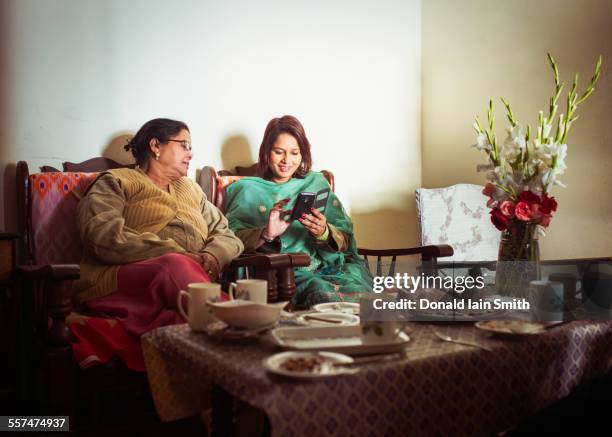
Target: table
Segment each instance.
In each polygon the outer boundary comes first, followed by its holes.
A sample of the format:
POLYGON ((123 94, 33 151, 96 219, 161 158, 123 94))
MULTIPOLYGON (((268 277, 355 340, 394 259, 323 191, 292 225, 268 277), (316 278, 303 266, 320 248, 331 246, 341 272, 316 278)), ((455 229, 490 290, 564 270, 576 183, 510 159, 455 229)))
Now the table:
POLYGON ((202 333, 193 333, 186 324, 159 328, 142 337, 143 349, 156 408, 162 420, 169 421, 193 415, 209 405, 211 384, 215 384, 236 398, 264 411, 269 418, 272 436, 333 435, 354 436, 403 435, 489 435, 514 427, 529 416, 568 395, 580 385, 609 372, 612 367, 612 322, 573 322, 552 328, 543 334, 515 339, 491 338, 470 324, 460 323, 435 324, 435 328, 454 337, 479 341, 493 350, 489 351, 438 341, 434 336, 430 324, 411 324, 411 341, 404 358, 397 361, 364 365, 359 373, 311 383, 302 383, 276 377, 265 372, 261 361, 276 351, 270 344, 230 344, 216 342, 202 333))

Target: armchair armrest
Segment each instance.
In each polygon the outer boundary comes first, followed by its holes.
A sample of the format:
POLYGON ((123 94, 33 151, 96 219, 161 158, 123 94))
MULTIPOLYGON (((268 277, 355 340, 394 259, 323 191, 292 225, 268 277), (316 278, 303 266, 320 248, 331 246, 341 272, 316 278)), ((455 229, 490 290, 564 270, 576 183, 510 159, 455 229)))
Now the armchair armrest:
POLYGON ((430 245, 411 248, 383 249, 378 249, 358 248, 358 253, 366 258, 366 268, 370 271, 369 263, 367 262, 368 256, 377 257, 376 276, 382 276, 382 257, 391 257, 391 263, 387 275, 392 277, 395 273, 396 260, 397 256, 416 255, 420 254, 423 262, 423 269, 426 274, 431 275, 437 274, 437 259, 441 257, 453 256, 453 250, 451 246, 447 245, 430 245))
POLYGON ((50 264, 48 265, 23 265, 17 267, 17 273, 25 279, 32 280, 69 280, 78 279, 80 276, 80 267, 76 264, 50 264))
POLYGON ((430 260, 434 258, 445 257, 452 256, 454 252, 451 246, 447 245, 431 245, 427 246, 422 246, 411 248, 385 249, 378 249, 358 248, 358 254, 365 256, 378 256, 376 257, 390 256, 395 257, 400 256, 421 254, 423 260, 430 260))
MULTIPOLYGON (((307 254, 301 253, 281 253, 267 254, 253 253, 251 254, 244 254, 232 261, 229 267, 230 280, 237 278, 237 272, 239 268, 250 268, 254 269, 254 277, 258 279, 265 279, 268 283, 268 302, 291 300, 295 292, 295 284, 294 267, 304 267, 310 265, 310 258, 307 254)), ((246 269, 246 277, 248 278, 250 272, 246 269)))
POLYGON ((233 260, 230 266, 233 267, 260 267, 270 269, 276 269, 290 267, 302 267, 310 265, 310 258, 307 254, 301 253, 277 253, 271 254, 247 253, 233 260))

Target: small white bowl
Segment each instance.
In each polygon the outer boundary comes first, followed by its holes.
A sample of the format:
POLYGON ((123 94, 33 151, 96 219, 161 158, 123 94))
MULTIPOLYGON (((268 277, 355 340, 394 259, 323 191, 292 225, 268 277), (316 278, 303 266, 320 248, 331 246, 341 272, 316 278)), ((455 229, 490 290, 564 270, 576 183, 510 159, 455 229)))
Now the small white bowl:
POLYGON ((208 301, 207 303, 211 308, 214 315, 220 320, 232 327, 246 329, 253 329, 274 324, 279 320, 281 311, 287 304, 287 302, 282 302, 270 304, 261 304, 239 299, 222 302, 212 302, 208 301))

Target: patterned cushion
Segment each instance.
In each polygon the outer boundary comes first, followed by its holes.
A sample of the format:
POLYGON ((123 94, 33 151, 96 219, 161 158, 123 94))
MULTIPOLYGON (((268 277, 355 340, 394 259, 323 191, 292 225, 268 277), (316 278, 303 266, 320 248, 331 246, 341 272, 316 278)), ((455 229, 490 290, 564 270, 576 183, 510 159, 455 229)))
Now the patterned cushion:
POLYGON ((215 199, 215 204, 220 210, 224 211, 224 198, 225 188, 231 184, 243 178, 245 176, 217 176, 216 194, 215 199))
POLYGON ((76 206, 88 187, 96 178, 99 173, 82 173, 55 172, 51 173, 37 173, 29 176, 29 192, 31 204, 32 234, 33 253, 36 262, 40 264, 54 263, 59 264, 67 263, 78 264, 81 258, 81 245, 80 238, 76 224, 76 206))
POLYGON ((448 244, 454 248, 454 256, 445 258, 441 261, 491 261, 496 260, 500 238, 500 232, 491 224, 489 211, 486 205, 486 198, 482 193, 482 186, 467 184, 458 184, 449 187, 437 189, 416 189, 416 197, 422 245, 448 244))

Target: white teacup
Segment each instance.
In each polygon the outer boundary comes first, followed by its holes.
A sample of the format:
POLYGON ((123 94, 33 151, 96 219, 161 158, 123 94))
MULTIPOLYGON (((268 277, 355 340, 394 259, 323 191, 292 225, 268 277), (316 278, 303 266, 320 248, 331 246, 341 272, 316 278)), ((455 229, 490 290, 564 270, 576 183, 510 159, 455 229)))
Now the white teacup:
POLYGON ((216 320, 210 308, 206 303, 208 301, 216 302, 220 300, 221 288, 219 283, 191 283, 187 285, 188 291, 180 290, 177 299, 177 305, 179 312, 187 321, 192 330, 197 331, 201 331, 205 329, 207 325, 216 320), (185 311, 182 303, 184 295, 188 300, 188 311, 185 311))
POLYGON ((386 344, 395 341, 403 330, 404 326, 404 322, 391 320, 381 321, 361 321, 361 339, 363 344, 386 344))
POLYGON ((242 279, 231 283, 228 290, 231 299, 240 299, 262 304, 267 304, 267 299, 268 289, 266 280, 256 279, 242 279))
POLYGON ((555 321, 562 321, 564 313, 564 288, 563 283, 554 281, 544 280, 530 281, 529 298, 530 306, 532 317, 534 321, 550 322, 555 321))

